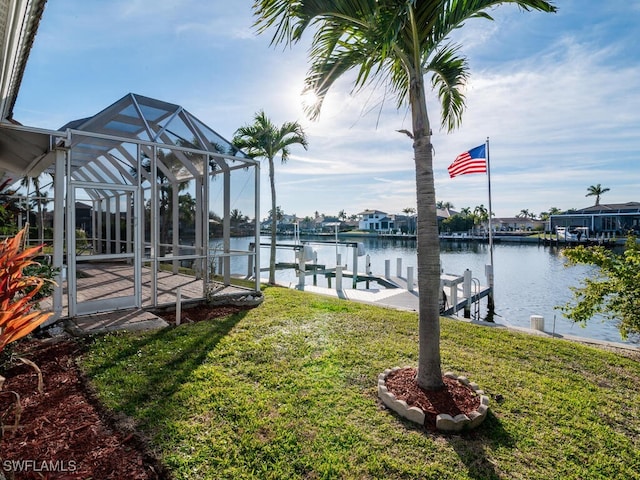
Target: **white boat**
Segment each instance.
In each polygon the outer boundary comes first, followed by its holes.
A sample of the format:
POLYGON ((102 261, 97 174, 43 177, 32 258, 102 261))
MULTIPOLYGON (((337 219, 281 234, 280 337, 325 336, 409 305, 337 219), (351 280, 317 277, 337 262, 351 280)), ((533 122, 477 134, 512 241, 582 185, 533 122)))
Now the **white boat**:
POLYGON ((582 226, 574 226, 564 227, 556 226, 556 233, 559 239, 562 239, 568 241, 574 241, 587 240, 589 237, 589 228, 582 226))

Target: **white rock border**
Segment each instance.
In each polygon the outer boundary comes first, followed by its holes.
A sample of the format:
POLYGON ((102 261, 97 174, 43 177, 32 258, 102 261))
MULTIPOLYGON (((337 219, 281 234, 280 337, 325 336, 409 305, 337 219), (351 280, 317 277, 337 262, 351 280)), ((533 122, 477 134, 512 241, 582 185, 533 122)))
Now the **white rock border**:
MULTIPOLYGON (((480 389, 476 383, 469 381, 465 376, 458 376, 451 372, 446 372, 443 376, 456 380, 460 383, 473 389, 476 394, 480 396, 480 407, 468 415, 460 414, 453 417, 448 414, 438 414, 436 418, 436 428, 441 431, 450 432, 458 432, 473 429, 479 426, 484 420, 488 414, 489 397, 480 389)), ((405 401, 397 399, 386 387, 386 378, 390 373, 401 369, 401 366, 386 370, 378 376, 378 395, 382 402, 390 409, 394 411, 399 415, 409 420, 424 426, 425 420, 425 415, 421 408, 415 407, 409 407, 405 401)))

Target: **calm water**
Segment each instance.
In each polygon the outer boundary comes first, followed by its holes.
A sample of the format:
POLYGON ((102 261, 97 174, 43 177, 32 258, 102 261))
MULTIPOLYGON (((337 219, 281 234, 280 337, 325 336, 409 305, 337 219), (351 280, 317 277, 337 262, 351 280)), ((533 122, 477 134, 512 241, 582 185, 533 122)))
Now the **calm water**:
MULTIPOLYGON (((546 331, 618 342, 622 341, 614 323, 593 319, 585 329, 564 318, 561 312, 553 307, 564 304, 572 298, 569 287, 578 286, 582 280, 594 272, 594 267, 580 265, 567 267, 563 258, 556 249, 532 244, 515 244, 502 243, 494 245, 494 263, 496 322, 529 328, 531 315, 543 315, 546 331)), ((444 242, 441 246, 441 267, 445 273, 462 275, 465 269, 470 269, 473 277, 479 279, 481 284, 486 285, 485 265, 490 263, 489 245, 463 242, 444 242)), ((397 258, 402 258, 403 275, 406 275, 406 266, 416 266, 416 241, 370 238, 358 239, 363 245, 365 253, 370 257, 371 271, 375 274, 384 275, 386 259, 391 260, 391 274, 396 275, 397 258)), ((341 262, 349 270, 353 269, 354 249, 343 246, 336 246, 329 237, 310 244, 318 256, 318 263, 335 267, 336 251, 341 254, 341 262)), ((276 282, 284 284, 298 284, 294 270, 276 271, 276 282)), ((281 248, 277 252, 277 262, 294 262, 294 253, 291 249, 281 248)), ((232 248, 246 249, 251 239, 246 238, 232 239, 232 248)), ((261 263, 263 268, 268 269, 269 258, 268 247, 261 247, 261 263)), ((365 272, 365 256, 359 256, 358 261, 358 272, 365 272)), ((290 237, 278 238, 278 244, 294 244, 290 237)), ((486 315, 486 302, 481 307, 481 315, 486 315)), ((264 236, 261 241, 266 244, 270 241, 264 236)), ((303 242, 314 241, 303 236, 303 242)), ((324 286, 318 276, 318 285, 324 286)), ((263 271, 263 278, 269 274, 263 271)))

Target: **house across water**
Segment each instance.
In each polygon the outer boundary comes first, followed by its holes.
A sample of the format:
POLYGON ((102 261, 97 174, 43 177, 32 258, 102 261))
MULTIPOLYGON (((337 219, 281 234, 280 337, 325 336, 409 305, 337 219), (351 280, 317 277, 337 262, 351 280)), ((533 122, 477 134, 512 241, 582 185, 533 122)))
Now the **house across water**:
POLYGON ((548 231, 555 232, 559 228, 564 228, 577 232, 579 227, 588 229, 588 234, 595 237, 604 236, 625 236, 631 233, 635 235, 640 234, 640 202, 629 202, 620 204, 602 204, 550 216, 548 231))

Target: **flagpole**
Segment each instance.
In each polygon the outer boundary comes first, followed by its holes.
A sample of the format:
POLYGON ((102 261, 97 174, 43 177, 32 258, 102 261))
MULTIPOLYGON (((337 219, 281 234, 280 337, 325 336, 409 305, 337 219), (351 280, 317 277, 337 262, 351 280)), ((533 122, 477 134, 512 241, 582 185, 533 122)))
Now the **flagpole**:
POLYGON ((494 293, 493 268, 494 264, 493 253, 492 211, 491 190, 490 158, 489 149, 489 137, 487 137, 485 146, 486 148, 487 175, 488 181, 488 196, 489 216, 488 220, 489 236, 490 261, 489 272, 487 272, 487 276, 491 290, 488 299, 489 318, 491 318, 495 307, 494 302, 494 293))
POLYGON ((488 196, 489 216, 488 220, 489 236, 490 258, 490 263, 493 267, 493 249, 492 226, 492 212, 491 189, 491 182, 490 165, 489 142, 489 137, 487 137, 486 142, 486 155, 487 167, 488 189, 488 196))

